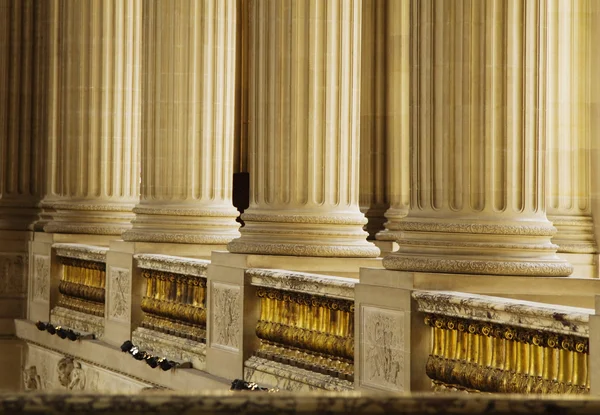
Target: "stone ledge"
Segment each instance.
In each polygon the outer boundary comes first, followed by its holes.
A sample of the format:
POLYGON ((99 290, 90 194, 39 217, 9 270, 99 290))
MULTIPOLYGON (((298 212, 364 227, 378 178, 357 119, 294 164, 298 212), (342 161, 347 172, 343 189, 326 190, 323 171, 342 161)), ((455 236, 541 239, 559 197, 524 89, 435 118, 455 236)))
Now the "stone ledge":
POLYGON ((58 256, 91 261, 106 263, 106 255, 109 250, 108 248, 96 246, 70 243, 54 243, 52 246, 58 256))
POLYGON ((103 368, 141 381, 159 386, 182 391, 220 390, 224 391, 229 389, 232 380, 220 378, 196 369, 178 369, 174 371, 165 372, 159 369, 154 369, 142 362, 136 361, 128 353, 124 353, 116 346, 109 345, 101 340, 87 340, 74 342, 60 338, 38 330, 33 322, 25 320, 15 320, 17 337, 21 339, 103 368))
POLYGON ((348 391, 354 389, 354 384, 346 380, 337 379, 327 375, 314 372, 262 358, 253 356, 244 363, 244 380, 254 382, 262 386, 269 386, 292 391, 310 391, 317 390, 340 391, 348 391))
POLYGON ((137 261, 138 267, 144 269, 148 269, 187 275, 206 277, 207 267, 211 264, 209 260, 198 259, 156 254, 143 254, 135 254, 134 257, 137 261))
POLYGON ((353 279, 340 277, 329 276, 275 269, 265 269, 251 268, 244 272, 252 278, 252 285, 309 294, 345 299, 354 300, 354 288, 357 281, 353 279))
POLYGON ((417 302, 419 311, 423 312, 509 325, 533 329, 549 331, 570 335, 578 335, 584 337, 589 337, 589 315, 593 315, 595 311, 591 309, 546 304, 520 300, 456 292, 440 291, 413 291, 412 296, 417 302))

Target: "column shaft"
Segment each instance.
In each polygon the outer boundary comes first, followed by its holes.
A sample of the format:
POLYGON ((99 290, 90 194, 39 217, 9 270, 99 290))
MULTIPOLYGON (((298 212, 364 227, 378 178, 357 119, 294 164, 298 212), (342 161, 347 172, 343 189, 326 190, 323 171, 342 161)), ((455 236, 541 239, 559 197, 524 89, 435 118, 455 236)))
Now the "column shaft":
POLYGON ((37 206, 41 192, 40 172, 41 154, 41 138, 38 129, 37 111, 42 85, 37 69, 38 59, 39 39, 36 35, 40 29, 42 17, 36 11, 35 3, 30 0, 0 0, 0 229, 9 230, 29 230, 37 218, 37 206))
POLYGON ((590 86, 588 45, 590 32, 589 27, 590 7, 589 0, 551 0, 547 2, 548 12, 548 73, 547 86, 548 112, 546 129, 548 137, 548 218, 558 230, 552 241, 559 246, 558 252, 571 253, 596 253, 597 249, 593 231, 590 194, 591 188, 589 99, 590 86))
POLYGON ((141 1, 102 0, 77 2, 63 1, 59 2, 58 59, 59 64, 57 108, 51 110, 58 120, 56 136, 51 138, 49 147, 50 187, 47 191, 45 203, 55 209, 51 221, 43 228, 48 232, 57 232, 119 235, 124 230, 130 227, 131 210, 138 199, 139 187, 140 88, 141 1))
POLYGON ((544 177, 546 78, 546 1, 536 0, 524 2, 510 1, 423 0, 411 3, 412 43, 411 75, 413 111, 411 115, 412 163, 411 207, 408 215, 400 224, 399 250, 383 259, 386 268, 403 270, 485 274, 567 276, 573 267, 556 256, 556 246, 549 241, 556 230, 546 218, 544 177))
MULTIPOLYGON (((399 221, 407 215, 410 204, 410 114, 409 110, 410 82, 410 0, 387 0, 386 8, 384 14, 387 21, 385 34, 386 42, 386 47, 383 52, 386 58, 386 81, 384 87, 386 98, 386 115, 385 119, 387 166, 386 170, 387 184, 387 196, 390 207, 385 214, 386 220, 385 229, 377 233, 376 240, 395 241, 400 235, 398 228, 399 221)), ((381 9, 381 4, 376 2, 381 9)))
POLYGON ((241 230, 242 236, 228 244, 230 252, 310 256, 375 257, 380 250, 366 241, 367 234, 361 228, 367 222, 359 209, 359 156, 361 1, 256 0, 252 3, 250 12, 249 113, 249 162, 251 181, 250 207, 242 216, 246 225, 241 230))
POLYGON ((362 11, 361 96, 360 143, 360 190, 359 199, 361 211, 365 214, 368 222, 365 228, 369 234, 369 239, 374 239, 377 232, 384 228, 385 219, 384 215, 389 206, 386 171, 387 164, 386 153, 390 137, 388 131, 386 99, 388 84, 387 62, 389 58, 387 49, 388 39, 386 35, 388 22, 387 16, 389 0, 363 0, 362 11))
POLYGON ((232 189, 235 112, 236 0, 154 0, 144 2, 144 50, 142 136, 142 177, 141 200, 134 210, 136 215, 132 229, 122 235, 125 240, 209 244, 224 244, 239 235, 235 219, 238 213, 232 204, 232 189))

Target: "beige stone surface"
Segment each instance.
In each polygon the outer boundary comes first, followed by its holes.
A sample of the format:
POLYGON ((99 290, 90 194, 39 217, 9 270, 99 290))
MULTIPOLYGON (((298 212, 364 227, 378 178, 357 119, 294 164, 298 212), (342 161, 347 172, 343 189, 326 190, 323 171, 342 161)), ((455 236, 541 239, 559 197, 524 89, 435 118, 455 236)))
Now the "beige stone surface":
POLYGON ((143 30, 145 42, 144 54, 142 112, 143 142, 141 200, 134 210, 136 215, 131 229, 123 234, 123 240, 221 245, 238 236, 237 211, 232 204, 233 150, 235 112, 236 0, 161 0, 143 2, 145 16, 143 30))
POLYGON ((43 31, 45 16, 37 9, 35 1, 3 0, 0 3, 0 115, 0 174, 0 229, 17 230, 32 229, 38 213, 37 205, 42 195, 43 135, 43 121, 40 116, 40 109, 44 101, 44 79, 40 75, 39 67, 44 63, 40 56, 43 40, 34 35, 43 31))
POLYGON ((359 157, 361 1, 351 0, 335 3, 320 2, 313 7, 302 0, 288 0, 278 1, 258 0, 250 3, 249 67, 248 150, 250 181, 250 208, 243 213, 244 226, 240 231, 242 236, 228 244, 228 250, 237 253, 333 257, 377 257, 380 249, 366 241, 367 233, 361 229, 367 221, 359 209, 359 157))
POLYGON ((547 51, 545 37, 548 31, 546 1, 534 0, 523 3, 523 7, 517 2, 497 3, 435 0, 431 2, 417 2, 411 9, 411 77, 413 110, 411 114, 411 209, 398 228, 402 233, 398 251, 384 257, 384 267, 400 270, 503 275, 568 276, 573 267, 556 255, 556 247, 550 240, 556 230, 546 218, 543 153, 546 141, 545 131, 538 126, 546 121, 546 102, 540 98, 545 92, 547 69, 547 51))
POLYGON ((237 254, 221 251, 213 251, 211 258, 212 264, 244 268, 284 269, 283 270, 303 272, 349 278, 358 278, 360 268, 365 267, 378 267, 382 268, 381 262, 382 258, 334 258, 306 257, 275 255, 245 254, 237 254))
POLYGON ((547 183, 547 206, 548 218, 558 230, 552 241, 559 246, 558 253, 594 254, 598 252, 593 230, 590 193, 591 187, 591 169, 589 153, 591 146, 591 131, 589 122, 590 92, 590 0, 565 1, 561 0, 552 0, 547 3, 548 15, 548 70, 546 91, 548 116, 546 117, 548 178, 547 183))
POLYGON ((30 321, 17 320, 17 336, 28 343, 45 349, 52 352, 70 356, 82 363, 99 367, 115 374, 132 378, 136 381, 173 389, 184 391, 217 390, 228 390, 231 380, 216 377, 195 369, 181 369, 165 372, 159 369, 153 369, 143 362, 135 360, 130 354, 121 352, 118 346, 114 346, 98 340, 87 340, 79 342, 71 342, 38 330, 30 321))
POLYGON ((242 378, 244 374, 244 363, 258 348, 259 340, 256 334, 256 324, 259 319, 260 304, 256 295, 256 288, 251 285, 249 276, 246 276, 244 268, 237 268, 234 264, 226 265, 211 263, 208 270, 207 289, 207 328, 206 371, 211 374, 230 379, 242 378))
POLYGON ((51 2, 52 27, 57 24, 58 36, 54 47, 57 58, 51 71, 57 98, 52 101, 52 115, 56 124, 48 143, 48 182, 43 205, 52 209, 51 218, 43 228, 48 232, 117 235, 129 227, 133 215, 131 211, 139 197, 140 82, 141 66, 141 0, 122 2, 118 0, 108 0, 100 3, 86 2, 51 2))

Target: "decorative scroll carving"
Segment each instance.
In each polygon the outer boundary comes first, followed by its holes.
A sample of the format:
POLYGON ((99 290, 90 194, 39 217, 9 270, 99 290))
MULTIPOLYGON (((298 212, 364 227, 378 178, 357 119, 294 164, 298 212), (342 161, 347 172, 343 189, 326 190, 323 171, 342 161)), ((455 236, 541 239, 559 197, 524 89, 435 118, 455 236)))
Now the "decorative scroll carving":
POLYGON ((494 323, 430 314, 426 314, 425 323, 431 327, 433 332, 433 348, 426 366, 426 373, 432 380, 445 386, 460 389, 490 392, 515 393, 565 393, 574 394, 589 393, 588 359, 589 347, 589 340, 583 337, 494 323))
POLYGON ((212 345, 221 348, 238 350, 241 325, 241 294, 240 287, 229 284, 217 283, 213 283, 212 288, 213 322, 212 345))
POLYGON ((343 379, 353 379, 354 339, 353 335, 354 307, 353 301, 263 287, 259 287, 257 294, 261 301, 261 316, 256 328, 256 334, 261 340, 261 346, 256 355, 271 360, 278 361, 343 379))
POLYGON ((142 271, 142 275, 146 280, 146 294, 141 301, 141 307, 145 314, 141 326, 180 337, 193 339, 199 341, 204 341, 205 337, 206 317, 206 279, 200 276, 179 274, 155 270, 146 269, 142 271))
POLYGON ((131 308, 131 284, 130 271, 127 269, 115 267, 110 267, 110 285, 108 309, 109 310, 108 314, 110 318, 117 320, 127 321, 131 308))
POLYGON ((50 273, 50 257, 48 256, 34 254, 33 287, 33 300, 49 301, 50 273))

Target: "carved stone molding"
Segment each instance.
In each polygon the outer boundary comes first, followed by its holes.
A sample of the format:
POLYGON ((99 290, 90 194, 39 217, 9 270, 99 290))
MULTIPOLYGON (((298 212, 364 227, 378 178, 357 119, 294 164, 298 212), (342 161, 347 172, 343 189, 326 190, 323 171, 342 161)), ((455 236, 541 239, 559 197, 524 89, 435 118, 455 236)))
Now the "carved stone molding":
POLYGON ((34 260, 33 276, 32 297, 33 301, 37 301, 40 300, 46 302, 50 302, 50 283, 51 277, 50 270, 51 264, 50 257, 45 255, 34 254, 33 258, 34 260))
POLYGON ((27 285, 26 281, 27 277, 27 272, 25 264, 27 263, 27 255, 19 254, 0 254, 0 278, 2 279, 2 283, 0 283, 0 296, 22 296, 26 294, 26 289, 27 285))
POLYGON ((109 271, 108 311, 108 317, 113 320, 128 322, 131 314, 131 272, 127 269, 110 266, 109 271))
POLYGON ((392 391, 404 391, 405 386, 403 377, 405 372, 404 351, 404 330, 406 322, 404 311, 387 310, 372 306, 363 305, 361 309, 361 330, 362 334, 361 347, 360 384, 369 387, 392 391))
POLYGON ((213 282, 211 285, 211 313, 212 317, 211 338, 211 346, 232 351, 238 351, 240 346, 240 340, 242 324, 241 313, 242 305, 241 288, 235 285, 213 282))

